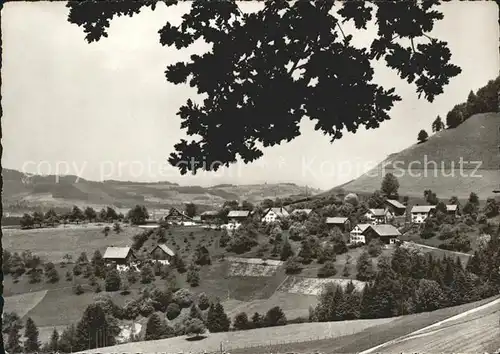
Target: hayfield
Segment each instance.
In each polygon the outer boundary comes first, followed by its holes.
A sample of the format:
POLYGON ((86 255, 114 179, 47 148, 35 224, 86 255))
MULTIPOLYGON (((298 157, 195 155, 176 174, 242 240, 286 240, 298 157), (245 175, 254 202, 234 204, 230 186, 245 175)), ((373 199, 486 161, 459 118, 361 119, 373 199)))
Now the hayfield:
POLYGON ((86 252, 90 258, 97 249, 103 254, 108 246, 131 246, 132 242, 131 237, 143 231, 139 228, 131 226, 123 225, 123 230, 118 234, 112 231, 106 237, 102 232, 105 225, 88 224, 79 226, 69 225, 66 227, 62 226, 55 228, 49 228, 25 230, 17 229, 7 229, 3 230, 3 248, 10 252, 21 252, 28 250, 41 257, 43 261, 58 263, 63 260, 64 255, 69 254, 75 259, 79 256, 81 252, 86 252))
POLYGON ((266 299, 261 299, 245 302, 236 302, 231 301, 223 303, 228 316, 233 317, 241 312, 245 312, 250 318, 256 311, 262 315, 272 308, 278 306, 282 309, 289 320, 299 318, 308 318, 309 314, 309 308, 317 306, 318 300, 317 296, 300 294, 286 293, 277 291, 270 297, 266 299))
POLYGON ((113 347, 101 348, 84 352, 87 353, 110 353, 123 352, 134 353, 138 352, 147 353, 161 352, 176 353, 183 352, 200 353, 220 350, 221 342, 224 348, 234 348, 253 347, 261 345, 265 343, 288 342, 292 342, 300 340, 310 340, 313 338, 333 338, 359 332, 371 327, 391 322, 394 319, 378 319, 376 320, 362 320, 339 322, 297 324, 268 328, 264 328, 245 331, 239 331, 223 333, 216 333, 208 334, 206 338, 196 341, 188 341, 185 336, 153 341, 122 344, 113 347))
POLYGON ((39 291, 17 295, 10 296, 4 297, 4 312, 14 312, 22 318, 24 316, 39 304, 43 300, 47 293, 45 289, 44 291, 39 291))

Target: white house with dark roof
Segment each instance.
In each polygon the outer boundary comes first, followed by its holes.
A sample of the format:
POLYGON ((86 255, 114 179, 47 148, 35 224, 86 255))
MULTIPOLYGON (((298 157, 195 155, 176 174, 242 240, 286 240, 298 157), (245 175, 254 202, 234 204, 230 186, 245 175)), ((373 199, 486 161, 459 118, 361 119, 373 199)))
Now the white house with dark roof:
POLYGON ((336 227, 340 229, 341 231, 345 231, 349 230, 350 226, 350 222, 348 218, 346 217, 327 217, 326 219, 326 223, 330 228, 336 227))
POLYGON ((393 219, 394 218, 394 214, 387 208, 373 208, 375 209, 370 209, 365 213, 365 217, 368 219, 371 224, 385 224, 389 222, 389 220, 393 219))
POLYGON ((360 243, 366 243, 365 241, 365 237, 363 233, 369 226, 370 228, 370 224, 357 224, 350 232, 350 236, 349 241, 351 244, 360 243))
POLYGON ((429 216, 430 212, 434 210, 436 206, 432 205, 416 205, 412 207, 411 212, 411 219, 412 223, 421 224, 425 222, 425 221, 429 216))
POLYGON ((262 222, 271 223, 269 222, 274 222, 280 219, 282 219, 289 216, 288 212, 285 208, 281 207, 275 207, 273 208, 269 208, 265 213, 261 220, 262 222))
POLYGON ((108 247, 105 252, 103 256, 103 260, 108 263, 124 264, 128 263, 136 258, 131 248, 129 247, 108 247))

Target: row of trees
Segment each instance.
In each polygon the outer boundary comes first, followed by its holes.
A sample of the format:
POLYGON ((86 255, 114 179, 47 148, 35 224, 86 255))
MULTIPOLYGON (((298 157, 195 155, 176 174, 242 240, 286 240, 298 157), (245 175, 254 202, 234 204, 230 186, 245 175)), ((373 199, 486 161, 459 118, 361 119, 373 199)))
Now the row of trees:
POLYGON ((382 318, 434 310, 445 307, 458 305, 488 297, 498 293, 499 285, 498 259, 493 259, 494 255, 498 255, 498 249, 490 242, 487 247, 473 256, 464 269, 458 257, 454 262, 452 258, 435 259, 430 255, 424 255, 414 250, 398 246, 392 258, 380 257, 376 272, 368 257, 358 265, 358 279, 366 281, 366 286, 362 289, 356 288, 352 282, 345 288, 338 286, 328 286, 320 297, 318 306, 311 310, 310 319, 314 321, 333 321, 348 320, 360 318, 382 318))
MULTIPOLYGON (((499 106, 498 97, 498 93, 500 89, 500 76, 494 80, 490 80, 486 85, 479 89, 475 94, 473 90, 470 91, 466 101, 460 104, 455 105, 446 115, 446 125, 445 124, 440 116, 438 115, 432 124, 431 128, 433 133, 446 129, 446 126, 450 129, 455 128, 475 114, 493 112, 497 112, 499 106)), ((418 142, 421 143, 426 141, 429 136, 425 130, 421 130, 418 134, 418 142)))
POLYGON ((112 207, 103 208, 100 212, 96 212, 92 207, 88 207, 83 210, 76 206, 75 206, 68 212, 59 214, 52 208, 48 210, 45 214, 41 212, 36 211, 31 214, 25 213, 20 220, 21 227, 24 228, 43 227, 44 225, 53 226, 59 223, 77 223, 85 221, 92 222, 96 221, 103 222, 124 221, 124 214, 118 213, 112 207))

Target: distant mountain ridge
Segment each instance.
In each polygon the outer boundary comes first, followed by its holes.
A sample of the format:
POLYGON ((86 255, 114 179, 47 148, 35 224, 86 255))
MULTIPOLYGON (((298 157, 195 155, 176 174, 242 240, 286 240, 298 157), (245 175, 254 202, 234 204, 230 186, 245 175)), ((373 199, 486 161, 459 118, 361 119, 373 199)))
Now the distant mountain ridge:
POLYGON ((382 180, 386 173, 393 173, 398 179, 400 185, 399 194, 414 197, 421 197, 425 189, 430 189, 440 197, 447 198, 453 195, 462 198, 466 197, 472 192, 477 193, 479 197, 484 199, 493 195, 493 190, 498 189, 500 182, 500 113, 481 113, 473 116, 455 128, 441 131, 429 137, 426 142, 413 145, 399 152, 390 155, 376 167, 354 180, 332 189, 332 192, 341 188, 347 192, 370 193, 380 189, 382 180), (460 160, 465 161, 461 166, 460 160))
MULTIPOLYGON (((101 182, 88 180, 74 175, 57 176, 53 175, 31 175, 12 169, 3 169, 3 181, 4 185, 2 198, 4 203, 4 210, 14 212, 39 207, 67 208, 75 205, 99 207, 108 206, 127 209, 137 204, 143 204, 150 208, 160 209, 192 202, 203 208, 215 207, 229 200, 247 201, 257 203, 267 198, 302 198, 305 194, 307 187, 289 183, 236 185, 232 184, 220 184, 209 187, 195 186, 182 186, 176 183, 166 181, 150 182, 143 182, 108 180, 101 182)), ((308 188, 308 195, 321 192, 320 190, 308 188)))

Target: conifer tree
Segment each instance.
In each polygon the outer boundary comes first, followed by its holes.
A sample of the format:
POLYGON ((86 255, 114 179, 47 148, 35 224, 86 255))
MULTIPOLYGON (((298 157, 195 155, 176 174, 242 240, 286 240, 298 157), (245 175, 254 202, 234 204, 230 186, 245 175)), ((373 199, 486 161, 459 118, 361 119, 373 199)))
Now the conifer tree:
POLYGON ((107 317, 102 307, 97 304, 90 304, 86 309, 81 319, 76 326, 75 341, 75 349, 82 351, 88 349, 92 349, 104 346, 113 346, 116 342, 116 335, 119 335, 120 329, 112 319, 107 317))
POLYGON ((285 261, 292 256, 293 256, 293 251, 290 243, 286 240, 283 244, 282 249, 281 247, 280 259, 283 261, 285 261))
POLYGON ((217 303, 211 305, 208 311, 207 318, 207 326, 208 330, 212 333, 221 332, 227 332, 230 327, 230 320, 224 311, 224 309, 221 303, 217 301, 217 303))
POLYGON ((12 326, 9 331, 8 333, 7 342, 5 346, 6 350, 10 353, 20 353, 22 352, 22 348, 20 343, 21 339, 21 337, 19 331, 20 330, 18 326, 12 326))
POLYGON ((257 312, 256 312, 252 315, 251 326, 254 328, 258 328, 262 327, 263 323, 263 319, 261 315, 257 312))
POLYGON ((48 349, 53 352, 57 352, 59 347, 59 334, 55 327, 51 335, 50 340, 48 344, 48 349))
POLYGON ((164 325, 158 313, 154 313, 149 316, 149 317, 146 324, 145 336, 144 338, 146 341, 153 340, 161 339, 165 333, 164 332, 164 325))
POLYGON ((357 262, 357 272, 356 279, 362 281, 369 281, 373 279, 375 275, 375 273, 373 267, 373 263, 367 251, 363 251, 363 252, 360 256, 357 262))
POLYGON ((24 337, 26 338, 24 344, 24 348, 25 352, 30 353, 34 353, 39 351, 40 349, 39 332, 37 327, 31 317, 28 317, 26 321, 24 337))
POLYGON ((107 273, 105 281, 105 290, 110 292, 112 291, 116 291, 120 290, 121 284, 121 280, 120 275, 116 269, 113 269, 107 273))
POLYGON ((199 307, 194 303, 193 303, 190 308, 189 318, 195 318, 199 319, 203 321, 203 316, 201 311, 199 307))

